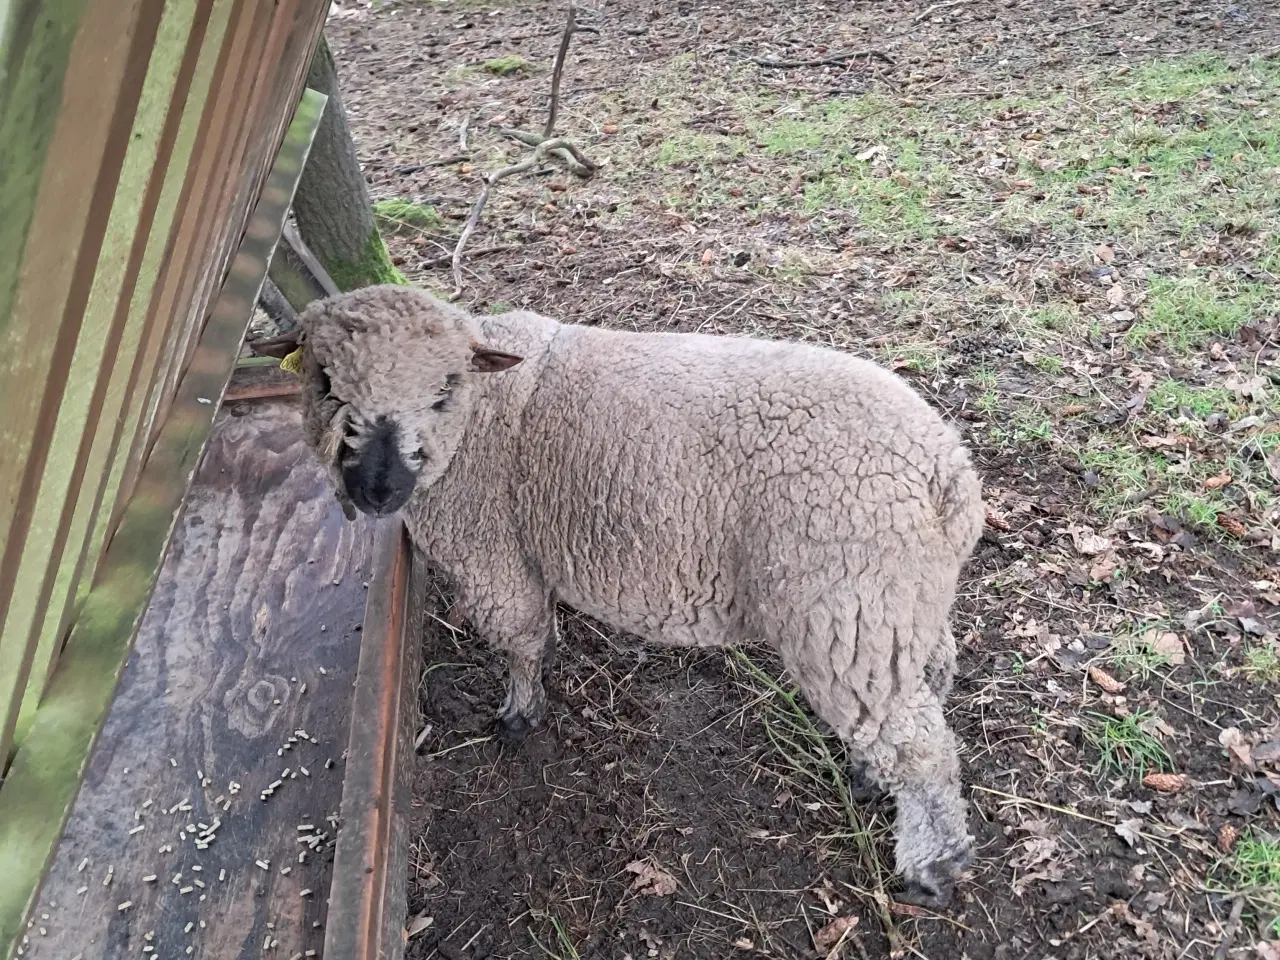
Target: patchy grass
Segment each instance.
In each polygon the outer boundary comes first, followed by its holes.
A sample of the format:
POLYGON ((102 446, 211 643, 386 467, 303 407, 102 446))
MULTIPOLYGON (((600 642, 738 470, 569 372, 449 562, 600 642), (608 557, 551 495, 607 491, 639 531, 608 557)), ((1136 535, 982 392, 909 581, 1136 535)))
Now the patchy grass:
POLYGON ((1094 713, 1085 731, 1086 738, 1100 755, 1094 769, 1096 776, 1121 777, 1130 781, 1139 781, 1149 772, 1165 772, 1172 769, 1172 760, 1166 749, 1147 728, 1154 718, 1150 713, 1140 711, 1118 718, 1094 713))
POLYGON ((1248 678, 1257 683, 1280 684, 1280 656, 1277 652, 1275 641, 1250 646, 1245 650, 1243 657, 1243 671, 1248 678))
POLYGON ((532 65, 524 58, 517 55, 506 55, 501 57, 491 59, 484 62, 483 67, 486 71, 497 76, 503 77, 529 70, 532 65))
POLYGON ((881 853, 889 844, 891 827, 879 814, 853 801, 848 774, 849 761, 840 739, 821 726, 810 712, 797 688, 785 686, 744 651, 736 648, 729 653, 729 666, 746 693, 761 706, 760 719, 775 758, 779 761, 794 795, 834 810, 843 824, 846 840, 854 852, 860 874, 870 881, 868 890, 860 891, 879 914, 888 935, 893 938, 894 925, 885 905, 885 889, 892 874, 892 863, 881 853))
POLYGON ((1270 916, 1270 927, 1275 935, 1280 936, 1280 889, 1280 840, 1256 829, 1238 839, 1226 864, 1230 886, 1247 896, 1257 910, 1270 916))
POLYGON ((534 911, 532 915, 535 920, 540 920, 550 927, 552 932, 552 943, 548 945, 543 943, 531 929, 530 936, 536 946, 548 960, 580 960, 580 955, 574 943, 559 920, 555 915, 541 911, 534 911))

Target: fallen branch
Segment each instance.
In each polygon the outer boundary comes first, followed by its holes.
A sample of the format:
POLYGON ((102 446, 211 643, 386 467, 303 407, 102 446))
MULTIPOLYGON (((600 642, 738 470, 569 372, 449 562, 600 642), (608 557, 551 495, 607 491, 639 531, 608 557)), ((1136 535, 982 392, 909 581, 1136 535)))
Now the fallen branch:
POLYGON ((456 298, 462 292, 462 254, 466 243, 476 227, 493 187, 502 180, 527 171, 544 161, 548 152, 557 149, 577 150, 564 138, 554 138, 540 142, 529 157, 517 163, 493 172, 485 179, 481 193, 466 222, 452 256, 452 273, 455 287, 453 297, 456 298))
POLYGON ((831 65, 839 66, 844 65, 850 60, 862 57, 878 59, 891 66, 896 66, 895 61, 881 50, 868 49, 866 50, 852 50, 844 51, 824 57, 806 60, 780 60, 758 57, 749 57, 749 61, 767 69, 789 69, 831 65))
MULTIPOLYGON (((572 174, 585 179, 598 169, 598 165, 583 154, 580 149, 566 138, 552 136, 557 118, 561 79, 572 36, 579 32, 599 32, 594 28, 577 23, 575 7, 571 4, 553 67, 548 117, 541 135, 512 128, 490 125, 503 135, 512 138, 533 149, 532 154, 523 160, 493 172, 483 180, 481 192, 468 217, 450 259, 454 284, 453 299, 457 298, 463 290, 462 264, 465 246, 478 224, 493 187, 502 180, 528 171, 550 158, 562 163, 572 174)), ((460 141, 465 143, 465 121, 460 141)))
POLYGON ((918 23, 929 18, 934 14, 943 10, 963 5, 969 0, 946 0, 946 2, 941 2, 933 4, 913 19, 913 23, 918 23))

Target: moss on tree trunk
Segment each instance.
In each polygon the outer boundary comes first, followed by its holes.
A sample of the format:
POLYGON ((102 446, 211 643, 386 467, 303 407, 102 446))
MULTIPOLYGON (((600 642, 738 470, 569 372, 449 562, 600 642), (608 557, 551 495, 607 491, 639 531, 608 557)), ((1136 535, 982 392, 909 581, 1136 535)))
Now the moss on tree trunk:
POLYGON ((292 206, 300 235, 340 288, 345 291, 371 285, 407 282, 391 261, 376 224, 368 192, 343 106, 334 59, 326 41, 322 36, 309 69, 307 85, 327 95, 329 99, 292 206))

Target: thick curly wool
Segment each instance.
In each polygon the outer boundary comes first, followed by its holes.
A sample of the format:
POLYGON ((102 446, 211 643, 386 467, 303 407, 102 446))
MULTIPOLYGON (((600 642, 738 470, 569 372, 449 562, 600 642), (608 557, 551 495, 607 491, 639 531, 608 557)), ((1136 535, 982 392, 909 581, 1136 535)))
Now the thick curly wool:
POLYGON ((404 514, 415 543, 454 580, 462 609, 480 633, 509 656, 510 689, 500 716, 510 731, 538 724, 546 707, 540 672, 555 643, 555 601, 658 643, 715 646, 763 639, 774 646, 815 710, 844 740, 861 773, 896 796, 898 811, 897 860, 915 902, 943 905, 970 852, 955 743, 942 715, 956 656, 948 615, 960 569, 980 534, 984 514, 977 477, 955 432, 899 378, 870 362, 801 344, 682 334, 636 334, 565 325, 527 312, 472 318, 420 291, 386 286, 323 301, 304 314, 310 377, 329 381, 307 392, 312 442, 326 457, 343 456, 332 437, 343 408, 366 424, 383 417, 398 424, 405 449, 421 444, 424 461, 404 514), (473 340, 525 357, 520 365, 500 373, 471 373, 467 354, 473 340), (456 405, 443 414, 432 407, 450 376, 456 405))

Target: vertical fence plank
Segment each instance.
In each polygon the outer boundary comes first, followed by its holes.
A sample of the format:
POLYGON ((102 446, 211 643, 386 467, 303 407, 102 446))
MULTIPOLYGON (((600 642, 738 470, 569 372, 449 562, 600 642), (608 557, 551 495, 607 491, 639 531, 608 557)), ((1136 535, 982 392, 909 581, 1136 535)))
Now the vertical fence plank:
POLYGON ((0 886, 0 955, 7 955, 23 930, 23 922, 79 787, 83 771, 159 569, 171 531, 235 361, 236 352, 277 241, 324 104, 324 96, 310 91, 299 105, 289 133, 202 338, 201 346, 177 389, 177 396, 104 558, 101 570, 73 627, 65 653, 53 675, 46 697, 0 791, 0 886))
POLYGON ((2 631, 21 637, 24 632, 35 649, 14 740, 18 742, 44 687, 54 656, 70 574, 62 569, 74 566, 86 530, 72 528, 79 500, 95 500, 103 461, 90 461, 96 437, 110 438, 121 393, 118 374, 133 366, 120 351, 124 341, 136 341, 143 317, 127 312, 173 143, 178 118, 213 0, 166 0, 103 244, 51 442, 54 449, 74 451, 74 458, 50 459, 40 481, 32 528, 55 528, 55 537, 27 545, 18 570, 16 590, 2 631), (63 585, 60 596, 53 592, 59 579, 63 585), (114 380, 118 389, 107 392, 114 380))
MULTIPOLYGON (((0 562, 0 622, 7 620, 22 557, 29 546, 56 538, 57 511, 36 512, 40 482, 45 469, 72 470, 76 449, 54 448, 51 441, 107 226, 164 0, 136 0, 128 4, 93 0, 83 12, 65 67, 60 110, 47 157, 6 324, 0 338, 0 410, 0 489, 16 490, 16 500, 4 520, 6 535, 0 562)), ((32 656, 24 631, 0 631, 0 757, 5 759, 32 656)))

